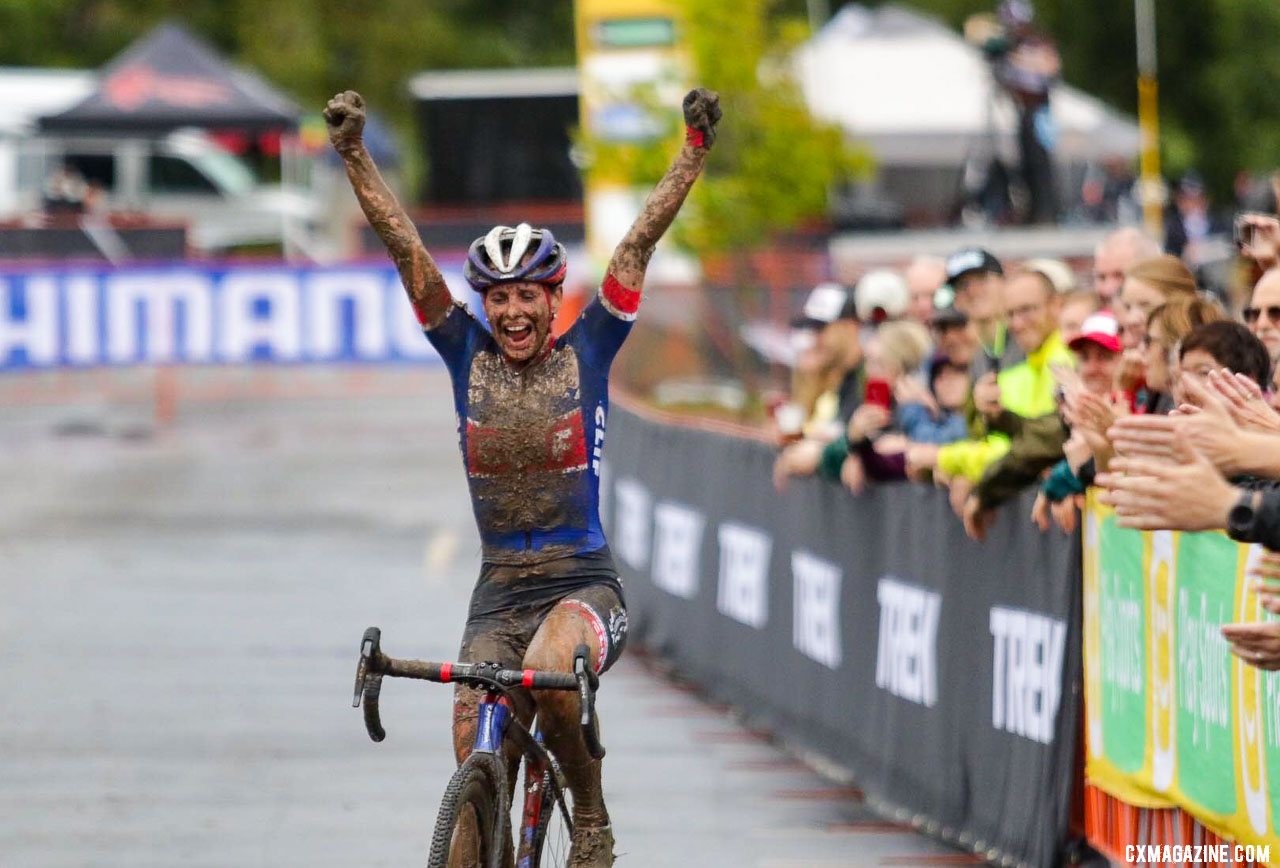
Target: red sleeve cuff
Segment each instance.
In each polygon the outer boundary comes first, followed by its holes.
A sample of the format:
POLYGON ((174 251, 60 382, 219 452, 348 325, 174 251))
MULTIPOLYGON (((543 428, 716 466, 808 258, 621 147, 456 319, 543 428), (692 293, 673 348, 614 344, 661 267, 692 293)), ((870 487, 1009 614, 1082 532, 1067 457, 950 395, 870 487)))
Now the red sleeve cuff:
POLYGON ((626 319, 634 319, 638 311, 641 299, 641 291, 630 289, 624 286, 611 274, 607 274, 601 287, 601 297, 608 307, 617 314, 626 319))

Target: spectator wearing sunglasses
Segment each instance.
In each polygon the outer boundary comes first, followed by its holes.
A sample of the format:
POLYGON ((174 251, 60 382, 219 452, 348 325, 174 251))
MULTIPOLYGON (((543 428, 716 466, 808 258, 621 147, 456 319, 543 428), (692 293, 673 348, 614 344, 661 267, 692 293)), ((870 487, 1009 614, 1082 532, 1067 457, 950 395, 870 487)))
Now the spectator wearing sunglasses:
POLYGON ((1265 273, 1254 288, 1250 302, 1243 312, 1244 321, 1256 337, 1264 343, 1273 361, 1280 361, 1280 269, 1272 269, 1265 273))

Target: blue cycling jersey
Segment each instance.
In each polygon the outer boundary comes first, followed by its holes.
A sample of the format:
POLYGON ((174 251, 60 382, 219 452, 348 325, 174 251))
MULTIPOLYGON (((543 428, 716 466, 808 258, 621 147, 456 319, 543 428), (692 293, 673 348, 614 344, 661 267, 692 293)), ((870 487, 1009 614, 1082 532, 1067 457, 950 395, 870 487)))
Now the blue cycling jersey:
POLYGON ((464 306, 455 304, 442 322, 425 333, 445 362, 452 379, 461 450, 486 563, 531 564, 597 551, 607 544, 599 520, 599 464, 608 409, 607 375, 614 357, 631 329, 633 317, 613 313, 597 295, 565 334, 553 340, 547 353, 519 370, 506 363, 494 338, 464 306))

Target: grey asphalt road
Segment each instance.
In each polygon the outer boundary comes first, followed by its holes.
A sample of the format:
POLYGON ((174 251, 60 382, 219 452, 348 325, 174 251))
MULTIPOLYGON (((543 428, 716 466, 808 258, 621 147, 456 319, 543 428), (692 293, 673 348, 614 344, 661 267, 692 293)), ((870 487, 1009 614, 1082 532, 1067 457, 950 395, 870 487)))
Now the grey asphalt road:
MULTIPOLYGON (((238 372, 184 375, 177 423, 148 435, 148 408, 126 403, 142 393, 98 377, 0 380, 0 867, 115 866, 138 868, 285 866, 404 866, 422 864, 438 798, 452 768, 447 687, 396 682, 383 687, 384 744, 371 744, 350 701, 356 646, 366 625, 382 626, 386 651, 401 656, 453 659, 478 561, 478 547, 459 459, 447 382, 440 371, 272 373, 268 380, 238 372)), ((831 783, 632 657, 610 672, 599 698, 607 747, 606 789, 623 866, 753 866, 771 868, 965 863, 971 859, 872 816, 852 789, 831 783)))

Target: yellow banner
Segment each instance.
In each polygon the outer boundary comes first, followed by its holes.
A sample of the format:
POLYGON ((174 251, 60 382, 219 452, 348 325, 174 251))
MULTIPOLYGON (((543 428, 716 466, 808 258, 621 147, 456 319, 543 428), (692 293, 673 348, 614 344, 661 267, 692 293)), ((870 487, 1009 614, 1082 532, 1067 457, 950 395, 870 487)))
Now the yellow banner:
POLYGON ((1246 844, 1280 844, 1280 675, 1248 667, 1232 654, 1219 628, 1226 623, 1277 620, 1262 608, 1245 575, 1262 550, 1234 543, 1222 533, 1137 532, 1119 528, 1110 510, 1089 497, 1084 529, 1084 658, 1087 777, 1091 783, 1125 802, 1141 807, 1181 807, 1217 833, 1246 844))

